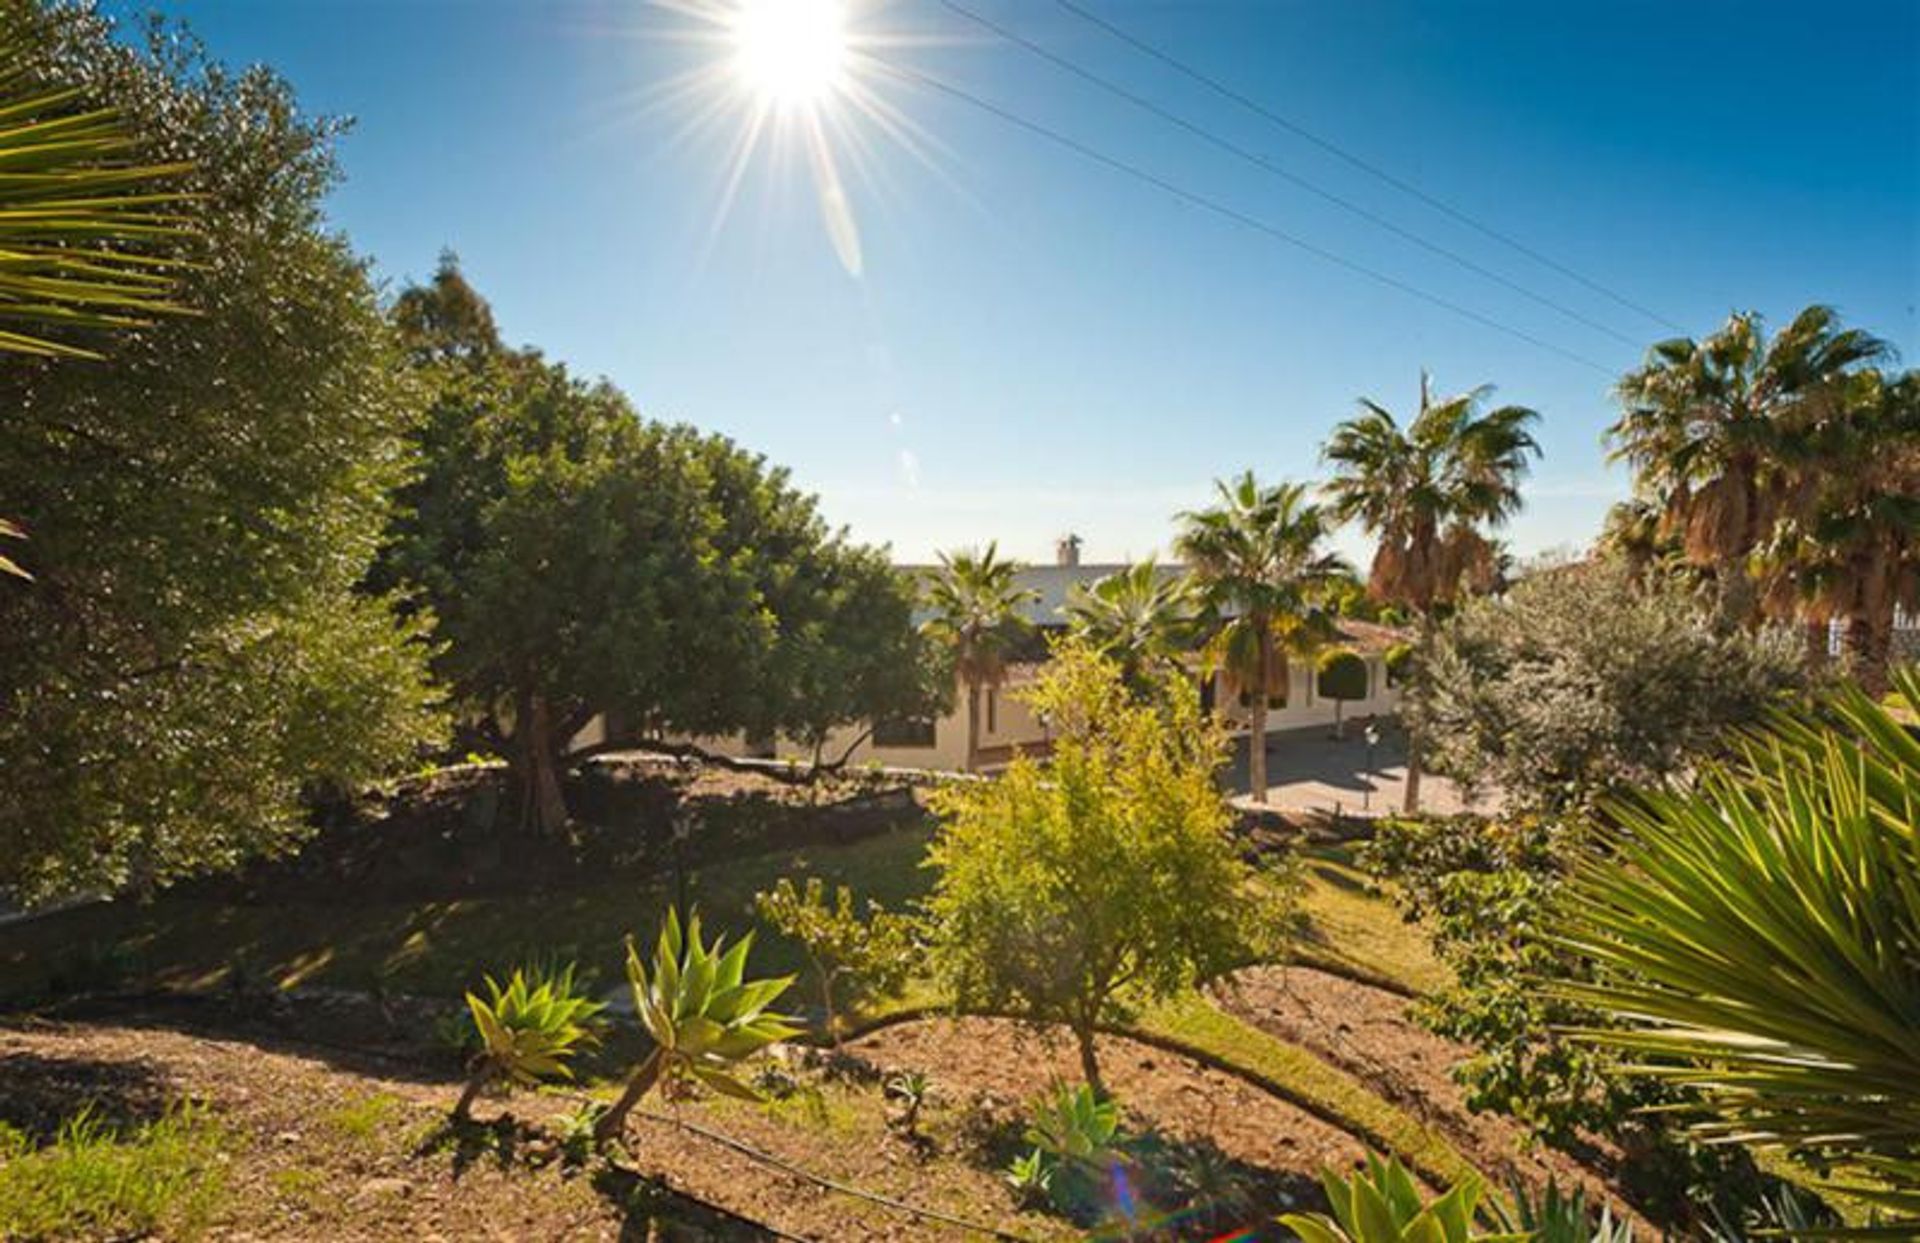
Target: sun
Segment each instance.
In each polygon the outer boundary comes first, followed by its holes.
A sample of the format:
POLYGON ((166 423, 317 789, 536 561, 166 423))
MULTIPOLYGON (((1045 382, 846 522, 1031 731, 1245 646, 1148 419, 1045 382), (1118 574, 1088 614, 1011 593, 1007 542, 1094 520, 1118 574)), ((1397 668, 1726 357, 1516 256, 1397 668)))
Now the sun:
POLYGON ((843 10, 839 0, 740 0, 730 32, 734 45, 734 66, 743 84, 767 104, 785 108, 818 106, 843 87, 846 78, 848 50, 843 10))

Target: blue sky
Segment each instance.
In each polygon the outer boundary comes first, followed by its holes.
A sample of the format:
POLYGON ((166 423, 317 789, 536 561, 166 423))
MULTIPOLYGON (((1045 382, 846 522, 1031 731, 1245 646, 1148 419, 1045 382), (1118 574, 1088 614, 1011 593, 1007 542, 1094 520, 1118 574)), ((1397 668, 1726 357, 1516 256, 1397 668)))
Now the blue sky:
MULTIPOLYGON (((911 560, 992 537, 1020 557, 1041 558, 1068 529, 1100 560, 1164 549, 1176 511, 1205 501, 1211 478, 1251 467, 1267 478, 1314 478, 1320 442, 1361 393, 1406 410, 1425 366, 1444 390, 1491 382, 1501 398, 1542 410, 1544 455, 1510 537, 1521 552, 1587 540, 1626 479, 1603 463, 1611 379, 1668 329, 1481 236, 1158 65, 1049 0, 961 0, 970 8, 1290 171, 1628 338, 1631 345, 1463 269, 1095 89, 928 0, 849 4, 869 48, 1334 253, 1579 355, 1579 363, 1456 315, 1165 194, 911 80, 872 86, 926 139, 926 159, 859 123, 860 168, 838 147, 862 258, 856 277, 829 244, 804 157, 762 152, 716 230, 742 94, 715 77, 716 128, 689 135, 696 100, 660 102, 663 85, 726 54, 684 36, 696 23, 640 0, 162 0, 230 63, 268 61, 292 80, 309 109, 356 117, 331 215, 392 283, 428 275, 442 246, 455 248, 511 338, 620 384, 647 415, 718 429, 787 466, 833 520, 911 560)), ((1079 0, 1084 6, 1470 215, 1697 334, 1748 306, 1778 321, 1819 300, 1920 358, 1920 4, 1755 3, 1079 0)))

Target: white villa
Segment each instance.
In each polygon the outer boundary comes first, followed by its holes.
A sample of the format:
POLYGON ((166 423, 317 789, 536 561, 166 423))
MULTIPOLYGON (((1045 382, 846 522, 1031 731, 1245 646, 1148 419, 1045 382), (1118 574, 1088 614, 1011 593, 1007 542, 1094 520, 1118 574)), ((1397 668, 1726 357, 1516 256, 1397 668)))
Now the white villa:
MULTIPOLYGON (((950 711, 937 719, 842 727, 829 737, 820 754, 832 761, 846 753, 850 766, 868 764, 958 771, 965 767, 967 745, 966 692, 958 687, 950 711)), ((991 769, 1005 764, 1018 750, 1043 751, 1049 743, 1047 727, 1031 713, 1018 692, 1037 672, 1036 663, 1015 663, 1003 684, 983 692, 980 725, 981 767, 991 769)), ((1055 564, 1025 567, 1018 574, 1018 585, 1037 594, 1025 608, 1027 620, 1042 632, 1065 629, 1065 604, 1074 585, 1090 585, 1127 567, 1116 564, 1081 564, 1077 540, 1070 536, 1059 543, 1055 564)), ((1386 670, 1386 653, 1406 636, 1389 627, 1341 618, 1337 645, 1358 653, 1367 667, 1367 694, 1363 699, 1346 701, 1341 709, 1347 721, 1394 712, 1398 697, 1386 670)), ((1287 695, 1270 697, 1267 727, 1270 733, 1334 724, 1337 704, 1318 695, 1313 663, 1295 657, 1290 662, 1287 695)), ((708 750, 732 756, 811 761, 812 749, 787 738, 753 743, 734 737, 699 741, 708 750)), ((1196 686, 1204 704, 1211 706, 1226 692, 1224 677, 1217 676, 1196 686)), ((932 574, 937 567, 908 566, 910 573, 932 574)))

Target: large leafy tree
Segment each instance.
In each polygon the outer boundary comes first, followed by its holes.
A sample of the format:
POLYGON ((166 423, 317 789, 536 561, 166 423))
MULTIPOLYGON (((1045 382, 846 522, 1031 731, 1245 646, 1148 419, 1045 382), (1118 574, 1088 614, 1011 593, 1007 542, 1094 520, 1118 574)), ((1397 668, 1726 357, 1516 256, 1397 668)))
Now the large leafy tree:
MULTIPOLYGON (((1749 744, 1742 762, 1708 775, 1685 793, 1653 791, 1618 809, 1617 852, 1583 864, 1559 918, 1558 936, 1604 969, 1596 983, 1561 986, 1574 998, 1612 1013, 1621 1026, 1593 1037, 1663 1064, 1658 1073, 1695 1089, 1705 1109, 1704 1135, 1782 1150, 1849 1177, 1847 1192, 1883 1203, 1904 1238, 1920 1221, 1920 928, 1920 741, 1888 709, 1850 688, 1824 714, 1795 717, 1749 744)), ((1906 702, 1920 704, 1920 674, 1909 668, 1897 680, 1906 702)))
POLYGON ((396 302, 395 319, 434 401, 419 441, 424 470, 404 491, 374 582, 406 589, 429 608, 446 646, 439 664, 485 738, 511 760, 523 826, 556 833, 569 818, 562 780, 574 737, 596 716, 605 716, 623 737, 789 733, 818 743, 836 725, 921 710, 926 694, 908 587, 878 552, 847 543, 779 471, 722 438, 644 421, 611 385, 585 383, 535 354, 502 346, 487 309, 448 257, 430 285, 408 289, 396 302))
POLYGON ((1171 679, 1146 699, 1124 683, 1119 668, 1080 639, 1061 644, 1031 693, 1032 705, 1054 730, 1055 748, 1045 766, 1021 756, 996 780, 958 784, 940 792, 937 804, 945 822, 928 858, 938 877, 926 907, 932 920, 934 965, 961 1003, 1067 1024, 1075 1036, 1087 1084, 1101 1091, 1095 1033, 1133 1004, 1163 996, 1240 963, 1259 944, 1265 909, 1228 832, 1232 815, 1215 782, 1225 742, 1193 696, 1171 679))
POLYGON ((1022 611, 1039 593, 1018 586, 1018 563, 999 557, 996 544, 989 543, 983 551, 964 550, 940 555, 940 568, 925 585, 925 597, 932 614, 922 625, 923 634, 946 653, 958 679, 967 687, 967 733, 966 770, 978 767, 981 700, 986 689, 1005 681, 1009 662, 1032 628, 1022 611))
POLYGON ((1844 619, 1853 672, 1872 693, 1885 692, 1896 609, 1920 610, 1920 371, 1891 377, 1871 368, 1852 373, 1840 395, 1801 436, 1803 456, 1811 464, 1754 559, 1763 587, 1762 603, 1775 615, 1801 617, 1808 628, 1811 656, 1824 657, 1830 621, 1844 619))
POLYGON ((1358 523, 1378 541, 1368 583, 1375 598, 1412 610, 1420 620, 1417 657, 1409 687, 1411 702, 1405 811, 1417 810, 1422 762, 1422 709, 1432 681, 1426 672, 1439 612, 1455 604, 1467 590, 1491 584, 1498 570, 1496 549, 1487 532, 1501 525, 1521 507, 1519 485, 1539 447, 1529 431, 1539 415, 1521 405, 1483 409, 1490 388, 1482 387, 1449 397, 1436 397, 1423 373, 1417 412, 1404 428, 1384 406, 1362 398, 1362 414, 1337 426, 1323 453, 1336 472, 1328 487, 1336 517, 1358 523))
MULTIPOLYGON (((404 433, 417 411, 363 263, 322 226, 321 201, 334 179, 331 124, 302 115, 286 85, 264 69, 229 75, 182 38, 159 38, 145 49, 84 8, 27 6, 6 10, 23 74, 34 90, 107 99, 146 160, 183 170, 173 188, 193 198, 204 237, 174 274, 176 300, 196 313, 113 327, 111 365, 42 356, 10 359, 0 370, 0 406, 9 412, 0 461, 12 508, 33 532, 35 583, 0 586, 0 760, 8 795, 0 804, 0 885, 26 900, 164 882, 288 845, 307 825, 303 795, 362 783, 405 761, 436 731, 422 645, 383 599, 354 591, 384 520, 386 494, 405 472, 404 433)), ((101 349, 106 329, 75 322, 59 334, 73 348, 101 349)))
POLYGON ((1145 689, 1176 669, 1192 649, 1197 627, 1197 609, 1191 580, 1178 573, 1164 571, 1150 559, 1105 576, 1089 587, 1077 585, 1068 595, 1066 610, 1071 629, 1119 666, 1127 684, 1145 689))
POLYGON ((1886 344, 1860 330, 1843 328, 1832 308, 1812 305, 1769 340, 1757 313, 1738 313, 1705 339, 1677 338, 1655 344, 1642 366, 1621 378, 1616 390, 1624 413, 1608 432, 1616 456, 1634 467, 1636 491, 1659 511, 1662 530, 1675 536, 1687 561, 1715 574, 1726 614, 1744 623, 1758 616, 1749 562, 1782 516, 1795 512, 1804 498, 1809 469, 1818 469, 1819 425, 1833 418, 1845 396, 1848 375, 1886 354, 1886 344))
POLYGON ((1236 480, 1216 482, 1217 500, 1213 507, 1183 514, 1175 548, 1186 564, 1205 607, 1202 624, 1209 667, 1226 670, 1230 684, 1245 693, 1248 703, 1250 789, 1256 801, 1267 802, 1266 740, 1269 696, 1288 694, 1288 652, 1308 650, 1329 633, 1321 601, 1346 571, 1345 564, 1325 547, 1329 533, 1325 510, 1310 502, 1305 485, 1284 483, 1264 487, 1248 471, 1236 480))

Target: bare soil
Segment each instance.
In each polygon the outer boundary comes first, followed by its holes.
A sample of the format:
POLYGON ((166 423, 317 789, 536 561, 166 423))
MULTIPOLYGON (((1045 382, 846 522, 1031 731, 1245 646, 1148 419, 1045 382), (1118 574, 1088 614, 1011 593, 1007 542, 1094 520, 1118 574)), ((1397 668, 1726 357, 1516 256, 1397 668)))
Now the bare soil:
POLYGON ((630 1129, 624 1171, 568 1167, 552 1134, 579 1097, 544 1093, 483 1102, 477 1113, 494 1124, 452 1133, 443 1124, 458 1087, 430 1062, 251 1032, 243 1038, 183 1027, 180 1013, 161 1007, 71 1021, 20 1019, 0 1027, 0 1117, 41 1138, 87 1102, 115 1122, 146 1120, 183 1101, 203 1102, 228 1132, 227 1195, 209 1236, 218 1240, 713 1239, 901 1240, 982 1238, 986 1235, 827 1189, 821 1178, 1033 1240, 1078 1238, 1124 1200, 1139 1214, 1173 1213, 1160 1237, 1202 1239, 1320 1200, 1313 1176, 1322 1164, 1351 1165, 1362 1153, 1354 1139, 1233 1077, 1126 1039, 1102 1039, 1101 1060, 1139 1144, 1137 1158, 1094 1188, 1100 1200, 1077 1218, 1020 1208, 1003 1176, 1033 1097, 1077 1066, 1069 1042, 1001 1019, 914 1020, 867 1035, 833 1062, 794 1049, 763 1085, 780 1093, 761 1106, 714 1097, 649 1103, 630 1129), (1200 1213, 1157 1163, 1209 1148, 1249 1195, 1237 1216, 1200 1213), (909 1069, 929 1075, 933 1094, 911 1136, 882 1088, 889 1072, 909 1069), (757 1158, 689 1128, 701 1128, 748 1146, 757 1158))
POLYGON ((1409 1013, 1412 1001, 1393 992, 1308 967, 1262 966, 1237 973, 1229 983, 1214 990, 1215 1000, 1230 1013, 1278 1038, 1299 1045, 1358 1078, 1374 1092, 1444 1135, 1474 1166, 1504 1186, 1516 1178, 1540 1187, 1553 1177, 1562 1186, 1585 1185, 1591 1198, 1621 1206, 1607 1179, 1615 1155, 1598 1147, 1585 1162, 1557 1149, 1527 1143, 1524 1127, 1500 1114, 1472 1112, 1451 1072, 1472 1050, 1426 1031, 1409 1013))

